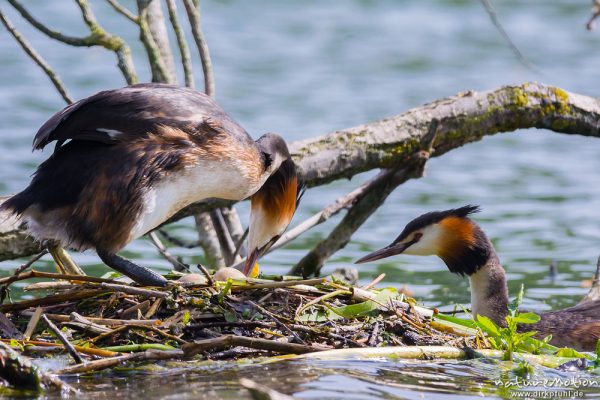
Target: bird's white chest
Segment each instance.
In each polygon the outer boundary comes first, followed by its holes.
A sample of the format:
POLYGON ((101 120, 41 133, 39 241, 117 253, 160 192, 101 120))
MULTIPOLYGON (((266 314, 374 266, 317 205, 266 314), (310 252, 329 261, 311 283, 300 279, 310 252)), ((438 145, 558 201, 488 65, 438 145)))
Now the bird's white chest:
POLYGON ((259 189, 263 182, 251 179, 242 166, 231 163, 202 162, 198 165, 168 176, 148 190, 143 197, 143 206, 130 238, 132 240, 141 236, 158 226, 180 210, 190 204, 204 199, 213 198, 232 200, 241 200, 251 195, 259 189))

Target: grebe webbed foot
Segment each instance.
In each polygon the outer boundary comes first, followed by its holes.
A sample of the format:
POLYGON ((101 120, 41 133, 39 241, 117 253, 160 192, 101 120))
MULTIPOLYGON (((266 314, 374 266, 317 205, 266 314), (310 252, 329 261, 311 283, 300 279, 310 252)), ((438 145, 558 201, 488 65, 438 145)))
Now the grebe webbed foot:
POLYGON ((166 286, 168 282, 165 278, 153 271, 145 267, 140 266, 126 259, 115 254, 111 254, 101 250, 97 250, 98 255, 104 263, 113 269, 127 276, 140 285, 149 286, 166 286))

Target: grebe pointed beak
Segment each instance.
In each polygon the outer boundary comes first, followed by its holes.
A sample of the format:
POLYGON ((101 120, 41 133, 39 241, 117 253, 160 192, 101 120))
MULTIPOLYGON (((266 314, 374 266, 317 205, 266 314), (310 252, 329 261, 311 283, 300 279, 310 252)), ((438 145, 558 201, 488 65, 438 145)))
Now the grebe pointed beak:
POLYGON ((245 263, 242 271, 244 275, 249 276, 253 268, 259 257, 259 251, 258 249, 254 249, 253 251, 249 253, 245 263))
POLYGON ((361 258, 354 263, 356 264, 360 264, 374 261, 385 258, 402 253, 415 242, 410 242, 394 244, 391 244, 381 249, 375 251, 361 258))

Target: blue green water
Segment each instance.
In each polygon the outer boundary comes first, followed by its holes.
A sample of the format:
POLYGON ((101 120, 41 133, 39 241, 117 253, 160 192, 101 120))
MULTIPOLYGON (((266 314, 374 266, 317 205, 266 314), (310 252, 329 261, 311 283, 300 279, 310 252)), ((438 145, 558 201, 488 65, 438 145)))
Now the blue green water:
MULTIPOLYGON (((533 71, 522 66, 494 28, 479 1, 266 1, 208 1, 203 2, 204 29, 211 49, 216 77, 217 99, 255 138, 267 131, 278 132, 291 142, 393 115, 432 100, 467 90, 484 90, 507 84, 536 80, 582 94, 598 96, 600 31, 588 32, 583 27, 589 15, 589 1, 494 1, 500 19, 522 53, 536 67, 533 71)), ((600 140, 533 130, 525 130, 484 139, 430 161, 426 177, 403 184, 355 235, 351 243, 333 256, 323 273, 349 265, 364 253, 387 244, 409 220, 424 212, 471 203, 482 205, 483 211, 477 218, 494 243, 508 272, 511 292, 526 284, 526 307, 543 310, 573 305, 587 291, 581 281, 591 278, 600 249, 600 140), (552 261, 559 269, 553 280, 547 272, 552 261)), ((23 189, 36 165, 49 154, 30 151, 31 140, 40 124, 65 105, 43 75, 2 29, 0 43, 0 195, 23 189)), ((459 383, 473 393, 491 384, 484 370, 470 364, 408 366, 383 362, 371 364, 351 363, 332 366, 310 365, 292 370, 306 379, 286 392, 314 398, 338 395, 333 386, 357 388, 356 398, 409 398, 423 390, 440 398, 459 390, 435 382, 465 375, 459 383), (425 370, 423 377, 405 379, 405 371, 425 370)), ((112 54, 97 48, 75 48, 52 42, 25 24, 7 3, 1 7, 60 74, 75 99, 99 90, 124 85, 112 54)), ((469 301, 467 282, 449 274, 439 259, 403 257, 360 266, 361 278, 364 282, 385 271, 386 285, 407 285, 418 299, 432 306, 469 301)), ((266 272, 283 273, 336 225, 339 216, 300 237, 295 243, 266 257, 260 264, 266 272)), ((86 33, 75 3, 31 0, 26 5, 49 25, 74 36, 86 33)), ((148 80, 148 73, 135 28, 103 1, 91 1, 99 20, 110 31, 120 34, 131 43, 140 78, 148 80)), ((293 223, 303 220, 364 181, 369 173, 308 191, 293 223)), ((161 259, 148 241, 141 239, 127 247, 128 255, 149 266, 165 271, 170 266, 161 259)), ((183 220, 174 225, 171 232, 191 241, 196 238, 191 220, 183 220)), ((174 390, 186 383, 201 390, 210 379, 190 373, 178 378, 174 390)), ((77 254, 76 260, 98 275, 102 272, 94 253, 77 254)), ((170 250, 188 262, 202 261, 198 251, 174 247, 170 250)), ((148 381, 123 378, 134 394, 148 381)), ((6 275, 23 261, 1 262, 0 267, 6 275)), ((239 206, 243 221, 247 221, 247 203, 239 206)), ((121 379, 109 377, 104 384, 122 385, 121 379)), ((201 69, 195 65, 196 82, 201 86, 201 69)))

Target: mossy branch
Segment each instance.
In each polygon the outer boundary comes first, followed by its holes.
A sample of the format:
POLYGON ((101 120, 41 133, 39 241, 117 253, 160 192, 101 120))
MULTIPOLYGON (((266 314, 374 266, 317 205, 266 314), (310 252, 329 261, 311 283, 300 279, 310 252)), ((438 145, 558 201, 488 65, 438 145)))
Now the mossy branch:
MULTIPOLYGON (((318 186, 342 178, 348 178, 365 171, 381 168, 401 168, 409 165, 413 156, 427 144, 429 130, 433 119, 440 122, 433 145, 435 158, 451 150, 500 132, 510 132, 518 129, 539 128, 561 133, 600 137, 600 99, 568 92, 557 87, 536 83, 526 83, 521 85, 504 86, 494 90, 481 92, 465 92, 449 98, 438 100, 390 118, 331 133, 327 135, 291 143, 290 148, 301 175, 309 187, 318 186)), ((194 204, 179 212, 171 221, 219 207, 234 204, 226 201, 208 201, 194 204)), ((23 251, 15 251, 14 243, 11 251, 5 255, 2 250, 3 240, 0 235, 0 260, 34 254, 39 250, 32 250, 30 242, 23 242, 23 251)), ((4 216, 0 215, 1 222, 4 216)))

